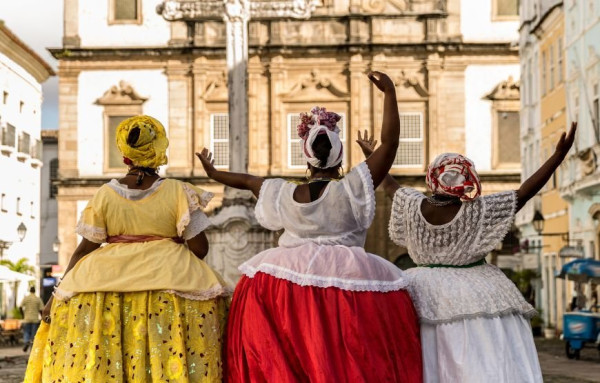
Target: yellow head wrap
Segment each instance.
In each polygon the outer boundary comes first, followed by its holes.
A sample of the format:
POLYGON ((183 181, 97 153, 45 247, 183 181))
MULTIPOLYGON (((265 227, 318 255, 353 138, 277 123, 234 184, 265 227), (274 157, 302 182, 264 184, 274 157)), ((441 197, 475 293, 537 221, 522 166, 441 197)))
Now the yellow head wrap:
POLYGON ((163 125, 157 120, 149 116, 143 115, 129 118, 121 122, 117 128, 116 135, 117 146, 124 157, 130 159, 133 165, 142 167, 155 168, 168 163, 166 152, 169 143, 163 125), (135 142, 128 144, 128 138, 131 131, 137 127, 139 130, 139 136, 135 142))

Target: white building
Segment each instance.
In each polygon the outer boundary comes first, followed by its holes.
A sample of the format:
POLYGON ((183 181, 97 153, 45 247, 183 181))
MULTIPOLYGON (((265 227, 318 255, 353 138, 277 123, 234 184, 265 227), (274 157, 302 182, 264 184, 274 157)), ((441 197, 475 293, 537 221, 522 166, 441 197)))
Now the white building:
MULTIPOLYGON (((14 262, 25 257, 29 265, 36 267, 39 263, 40 247, 40 174, 42 165, 41 158, 41 125, 42 83, 54 74, 50 66, 20 40, 4 25, 0 23, 0 167, 3 171, 3 181, 0 185, 0 258, 14 262)), ((5 286, 2 306, 5 308, 15 303, 11 284, 10 288, 5 286)), ((18 289, 17 302, 26 294, 27 286, 18 289)))

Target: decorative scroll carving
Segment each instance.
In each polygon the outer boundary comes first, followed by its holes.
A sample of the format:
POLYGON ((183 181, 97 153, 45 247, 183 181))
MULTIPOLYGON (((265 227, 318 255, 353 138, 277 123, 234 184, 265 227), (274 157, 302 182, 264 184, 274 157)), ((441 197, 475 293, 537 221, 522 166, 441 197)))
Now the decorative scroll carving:
POLYGON ((387 11, 404 14, 427 14, 441 12, 445 12, 446 7, 445 0, 362 0, 360 4, 362 11, 368 13, 379 13, 387 11))
POLYGON ((429 95, 428 91, 426 88, 417 76, 408 76, 405 71, 401 71, 401 75, 395 79, 394 83, 396 87, 413 88, 416 93, 421 97, 428 97, 429 95))
POLYGON ((287 101, 309 101, 323 99, 345 99, 349 98, 350 94, 337 87, 328 79, 320 76, 319 71, 313 70, 309 75, 301 80, 290 89, 290 91, 283 95, 282 98, 287 101), (323 90, 327 90, 328 94, 323 95, 323 90))
POLYGON ((315 9, 320 4, 320 0, 288 0, 274 1, 264 0, 260 1, 244 0, 231 0, 227 1, 219 0, 165 0, 157 6, 156 11, 166 19, 170 21, 183 20, 193 21, 220 18, 231 14, 237 17, 249 17, 253 19, 294 18, 308 18, 315 9))
POLYGON ((507 80, 500 83, 487 95, 483 98, 490 100, 495 101, 520 101, 520 81, 515 81, 511 75, 507 80))
POLYGON ((133 88, 131 85, 124 81, 120 81, 118 86, 113 86, 103 94, 103 96, 97 99, 95 103, 98 105, 142 105, 148 98, 140 96, 133 88))

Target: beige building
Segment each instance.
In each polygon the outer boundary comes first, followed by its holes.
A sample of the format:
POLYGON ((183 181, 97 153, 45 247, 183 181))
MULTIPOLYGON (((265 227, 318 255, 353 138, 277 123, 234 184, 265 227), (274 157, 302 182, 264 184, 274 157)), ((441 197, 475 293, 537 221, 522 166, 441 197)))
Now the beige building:
MULTIPOLYGON (((402 127, 399 149, 392 172, 403 185, 423 187, 425 166, 440 152, 461 152, 474 159, 483 178, 485 193, 517 187, 520 177, 518 106, 514 98, 520 86, 509 78, 519 78, 518 51, 510 46, 519 36, 516 0, 391 0, 376 2, 356 0, 325 0, 309 20, 250 21, 249 29, 248 99, 249 103, 249 171, 261 176, 304 178, 306 166, 299 151, 295 126, 298 114, 317 104, 342 114, 342 135, 346 144, 344 164, 345 172, 364 159, 355 141, 358 129, 367 129, 379 135, 382 113, 382 95, 369 84, 366 73, 371 70, 386 71, 396 82, 402 127)), ((116 125, 125 117, 141 113, 150 114, 164 122, 170 139, 169 165, 162 170, 166 176, 185 179, 217 193, 212 208, 220 205, 222 187, 207 179, 194 153, 207 146, 216 152, 216 166, 228 167, 228 123, 224 25, 220 19, 190 24, 164 21, 155 9, 162 1, 138 0, 111 0, 90 2, 65 0, 65 28, 62 48, 51 50, 59 62, 60 139, 58 184, 60 263, 65 266, 78 241, 74 231, 78 215, 100 184, 126 171, 113 140, 116 125)), ((367 241, 369 250, 393 260, 403 252, 387 239, 387 217, 391 204, 379 195, 376 218, 367 241)))

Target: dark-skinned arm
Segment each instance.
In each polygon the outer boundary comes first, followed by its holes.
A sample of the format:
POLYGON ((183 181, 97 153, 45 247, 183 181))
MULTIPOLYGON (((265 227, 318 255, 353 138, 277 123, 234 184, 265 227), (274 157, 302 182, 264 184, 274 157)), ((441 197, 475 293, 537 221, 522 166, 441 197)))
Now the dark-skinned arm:
POLYGON ((264 181, 264 178, 248 174, 219 171, 214 166, 214 160, 209 150, 204 148, 201 153, 196 153, 208 177, 222 184, 238 189, 249 190, 258 198, 261 186, 264 181))
MULTIPOLYGON (((374 140, 374 135, 369 135, 366 129, 362 137, 360 130, 358 133, 358 138, 356 142, 358 143, 365 156, 365 158, 369 158, 375 149, 378 140, 374 140)), ((384 190, 385 194, 390 198, 393 199, 396 192, 401 186, 397 182, 388 172, 380 185, 384 190)))
POLYGON ((204 259, 208 252, 209 248, 209 244, 206 236, 204 232, 201 233, 186 241, 189 249, 194 253, 194 255, 200 259, 204 259))
POLYGON ((386 74, 379 72, 373 72, 369 74, 369 79, 378 89, 384 93, 384 106, 381 137, 381 145, 367 158, 366 163, 369 168, 375 189, 382 182, 388 173, 396 156, 399 143, 399 134, 400 130, 399 117, 395 86, 392 80, 386 74))
MULTIPOLYGON (((101 244, 95 243, 84 238, 82 240, 74 252, 65 271, 63 276, 67 274, 80 260, 88 254, 100 247, 101 244)), ((41 314, 43 319, 51 314, 50 313, 53 300, 53 296, 51 296, 43 309, 41 314)))
POLYGON ((577 122, 573 122, 568 133, 563 132, 556 146, 555 152, 553 154, 535 173, 524 182, 517 191, 517 211, 521 209, 526 203, 529 200, 538 193, 541 189, 548 181, 552 175, 563 161, 573 144, 577 127, 577 122))

